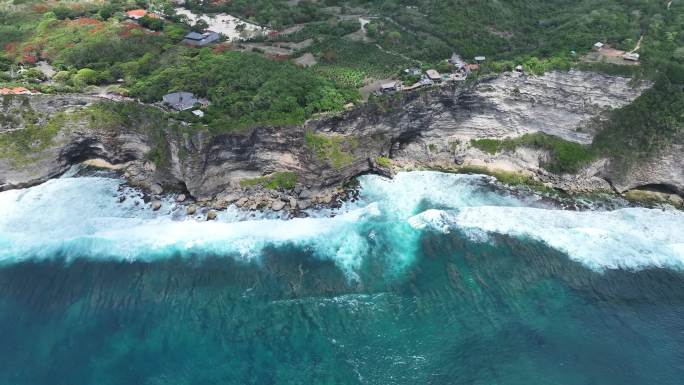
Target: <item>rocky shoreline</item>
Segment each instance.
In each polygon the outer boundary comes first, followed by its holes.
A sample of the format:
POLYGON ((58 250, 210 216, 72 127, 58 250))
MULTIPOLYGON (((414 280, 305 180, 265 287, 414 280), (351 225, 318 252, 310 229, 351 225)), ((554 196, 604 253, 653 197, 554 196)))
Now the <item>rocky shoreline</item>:
POLYGON ((592 141, 591 121, 605 117, 606 111, 628 104, 650 85, 646 83, 633 84, 626 78, 576 71, 548 73, 537 77, 508 73, 467 86, 456 85, 389 96, 372 101, 345 112, 313 119, 302 125, 278 127, 260 126, 248 131, 216 134, 201 130, 188 131, 183 124, 160 114, 157 109, 128 102, 125 119, 102 120, 124 103, 77 95, 38 95, 3 100, 2 114, 12 124, 0 125, 0 135, 50 124, 59 116, 62 125, 49 140, 35 141, 27 146, 30 156, 13 149, 0 158, 0 190, 26 187, 60 175, 77 163, 115 170, 123 175, 131 185, 141 187, 154 199, 165 192, 183 195, 196 206, 217 210, 233 205, 250 210, 286 211, 295 214, 312 207, 337 205, 354 197, 354 189, 349 186, 357 176, 368 173, 390 176, 397 171, 418 169, 485 173, 542 188, 555 189, 572 194, 607 192, 621 194, 638 188, 663 189, 673 196, 684 195, 684 159, 676 155, 683 150, 677 147, 635 167, 626 175, 617 174, 607 159, 599 159, 575 174, 553 174, 542 168, 548 154, 540 150, 525 147, 494 154, 486 153, 470 145, 471 139, 516 137, 527 133, 542 132, 586 145, 592 141), (104 106, 104 112, 89 113, 93 105, 104 106))

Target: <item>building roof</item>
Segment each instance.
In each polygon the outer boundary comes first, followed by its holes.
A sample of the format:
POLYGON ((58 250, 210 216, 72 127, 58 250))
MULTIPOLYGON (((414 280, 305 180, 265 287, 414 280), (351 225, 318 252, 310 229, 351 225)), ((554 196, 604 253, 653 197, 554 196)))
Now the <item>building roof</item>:
POLYGON ((203 39, 205 37, 204 34, 203 34, 196 32, 191 32, 186 35, 185 36, 186 39, 199 40, 203 39))
POLYGON ((179 92, 170 93, 163 96, 163 102, 167 104, 172 108, 176 110, 181 111, 187 110, 193 107, 199 101, 193 93, 181 91, 179 92))
POLYGON ((626 53, 623 55, 623 59, 628 60, 636 61, 639 60, 639 56, 640 57, 638 53, 626 53))
POLYGON ((381 88, 384 90, 396 89, 398 85, 398 83, 396 82, 388 82, 390 83, 385 83, 381 85, 381 88))
POLYGON ((204 116, 204 112, 198 109, 197 110, 193 110, 192 113, 193 114, 201 118, 202 117, 204 116))
POLYGON ((439 72, 433 69, 430 69, 426 71, 427 76, 432 80, 439 79, 441 79, 439 72))
POLYGON ((594 47, 598 48, 602 48, 604 45, 604 43, 600 42, 598 42, 594 44, 594 47))
POLYGON ((203 33, 191 32, 186 35, 182 42, 188 44, 202 46, 219 40, 220 36, 217 32, 211 31, 207 31, 203 33))
POLYGON ((133 10, 130 10, 126 12, 127 17, 134 19, 139 19, 145 16, 146 16, 147 12, 145 9, 137 9, 133 10))
POLYGON ((476 61, 485 61, 485 56, 475 56, 474 59, 476 61))
POLYGON ((4 88, 0 88, 0 95, 8 95, 27 94, 31 94, 31 91, 24 87, 14 87, 10 88, 2 87, 4 88))

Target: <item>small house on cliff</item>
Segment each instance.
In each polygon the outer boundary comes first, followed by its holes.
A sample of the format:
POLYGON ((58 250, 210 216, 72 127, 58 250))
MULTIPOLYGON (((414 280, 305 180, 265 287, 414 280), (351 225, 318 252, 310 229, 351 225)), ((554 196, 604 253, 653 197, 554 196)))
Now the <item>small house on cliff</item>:
POLYGON ((182 92, 174 92, 163 96, 163 102, 174 110, 181 111, 189 110, 195 106, 195 104, 200 103, 200 100, 196 98, 194 94, 189 92, 182 92))

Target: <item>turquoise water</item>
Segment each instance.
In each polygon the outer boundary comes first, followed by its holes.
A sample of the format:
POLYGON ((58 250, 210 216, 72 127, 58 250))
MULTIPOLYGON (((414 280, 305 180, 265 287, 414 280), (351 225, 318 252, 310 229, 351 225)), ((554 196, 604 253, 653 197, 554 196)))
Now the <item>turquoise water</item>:
POLYGON ((98 177, 62 178, 27 190, 0 192, 0 384, 682 384, 684 368, 684 214, 673 210, 627 208, 569 211, 536 196, 502 189, 486 177, 421 172, 400 174, 392 181, 372 176, 361 178, 361 200, 333 212, 312 212, 310 217, 284 221, 273 213, 256 217, 232 209, 222 213, 217 223, 184 218, 169 198, 159 213, 149 211, 135 191, 125 188, 118 179, 98 177))

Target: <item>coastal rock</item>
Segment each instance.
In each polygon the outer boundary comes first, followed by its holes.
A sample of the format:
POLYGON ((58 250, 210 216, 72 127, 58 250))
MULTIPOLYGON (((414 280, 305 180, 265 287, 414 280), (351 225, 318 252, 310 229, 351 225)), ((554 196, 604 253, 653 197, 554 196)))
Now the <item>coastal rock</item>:
POLYGON ((186 195, 184 194, 179 194, 176 198, 176 202, 181 203, 185 201, 186 199, 186 195))
POLYGON ((152 201, 151 200, 150 206, 153 211, 157 211, 161 208, 162 204, 160 201, 156 200, 152 201))
MULTIPOLYGON (((651 160, 638 165, 624 177, 608 163, 592 166, 577 176, 551 175, 542 168, 543 160, 537 152, 520 150, 491 155, 470 147, 470 139, 514 137, 533 132, 543 132, 581 143, 590 143, 593 137, 590 121, 604 118, 607 110, 621 107, 635 99, 649 85, 646 81, 633 86, 628 78, 578 71, 548 73, 542 76, 501 76, 482 79, 473 85, 462 83, 398 94, 395 98, 364 104, 336 115, 330 114, 297 126, 259 126, 248 130, 215 135, 202 131, 187 133, 171 130, 165 131, 161 144, 138 127, 150 124, 143 114, 138 114, 143 120, 112 128, 94 127, 77 113, 48 145, 20 167, 16 167, 16 160, 0 156, 0 190, 30 186, 62 174, 73 164, 90 159, 101 159, 116 168, 125 164, 124 175, 131 184, 147 188, 155 197, 163 193, 162 185, 183 190, 195 199, 207 202, 210 207, 222 208, 233 202, 240 207, 255 209, 268 206, 273 199, 290 203, 291 198, 298 200, 296 205, 301 209, 313 201, 331 205, 335 197, 324 192, 342 185, 358 175, 379 171, 375 159, 382 155, 392 159, 394 168, 435 169, 452 169, 457 166, 480 165, 499 170, 525 171, 558 188, 573 190, 613 187, 618 191, 654 184, 661 185, 678 194, 684 194, 684 159, 681 146, 670 148, 651 160), (279 172, 289 172, 297 175, 297 187, 265 192, 261 186, 243 183, 279 172), (307 144, 306 133, 316 135, 330 147, 330 152, 316 151, 307 144), (157 164, 148 160, 151 150, 160 146, 167 148, 168 158, 157 164)), ((96 102, 117 103, 92 97, 72 95, 37 95, 10 102, 3 113, 24 109, 26 103, 46 116, 76 112, 96 102)), ((12 129, 23 129, 23 123, 12 129)))
POLYGON ((161 195, 163 192, 163 188, 158 184, 154 183, 150 185, 150 192, 155 195, 161 195))
POLYGON ((186 215, 191 216, 197 213, 197 207, 193 205, 191 205, 186 208, 186 215))
POLYGON ((217 218, 217 214, 216 211, 212 210, 209 210, 211 211, 207 212, 206 220, 209 221, 215 220, 217 218))
POLYGON ((282 201, 278 200, 274 201, 273 201, 271 205, 271 209, 275 211, 279 211, 281 210, 285 207, 286 203, 282 201))

